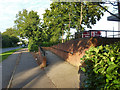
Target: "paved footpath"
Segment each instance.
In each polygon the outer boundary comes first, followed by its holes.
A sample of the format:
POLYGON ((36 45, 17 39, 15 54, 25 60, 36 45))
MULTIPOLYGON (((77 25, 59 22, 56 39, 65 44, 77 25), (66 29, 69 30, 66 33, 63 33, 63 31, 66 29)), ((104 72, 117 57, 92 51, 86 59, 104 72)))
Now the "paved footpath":
POLYGON ((1 68, 1 72, 0 73, 2 76, 2 87, 5 88, 7 87, 9 81, 13 71, 16 64, 16 61, 21 51, 22 50, 15 52, 6 59, 3 61, 2 62, 1 64, 0 62, 1 68))
MULTIPOLYGON (((32 55, 25 49, 23 49, 21 55, 21 57, 18 64, 17 65, 16 70, 13 76, 13 78, 11 88, 79 88, 79 83, 80 83, 79 79, 80 77, 78 73, 78 68, 75 67, 71 65, 67 62, 64 61, 59 57, 49 51, 46 51, 47 55, 46 53, 48 64, 48 65, 44 70, 40 69, 40 68, 37 64, 32 55)), ((9 79, 5 79, 6 78, 10 78, 10 76, 11 74, 8 75, 5 71, 4 74, 4 78, 3 83, 2 81, 4 87, 7 86, 8 82, 9 79), (4 82, 8 81, 7 82, 7 83, 4 82)), ((7 71, 9 71, 9 67, 4 67, 7 71), (8 70, 6 69, 8 68, 8 70)), ((9 57, 8 59, 18 57, 16 56, 14 57, 9 57)), ((8 60, 5 61, 7 62, 8 61, 8 64, 10 61, 8 60)), ((15 59, 14 62, 13 64, 15 64, 15 59)), ((15 55, 17 55, 16 53, 15 55)), ((9 73, 11 73, 10 71, 9 73)))
POLYGON ((34 89, 35 88, 53 88, 54 86, 50 79, 48 78, 45 72, 46 71, 41 70, 39 66, 37 64, 32 55, 27 51, 22 51, 21 59, 20 60, 18 65, 13 79, 11 88, 22 88, 24 87, 32 81, 35 80, 33 84, 26 88, 30 88, 34 86, 35 85, 34 89))
MULTIPOLYGON (((46 53, 48 64, 49 64, 45 69, 45 73, 50 80, 51 82, 54 86, 54 87, 51 87, 53 88, 55 87, 56 88, 79 88, 79 77, 80 77, 78 73, 78 68, 75 67, 71 65, 67 62, 63 61, 62 59, 51 52, 50 51, 46 51, 47 55, 46 53)), ((42 88, 40 87, 39 87, 41 82, 44 82, 41 77, 38 77, 34 79, 24 87, 29 88, 33 88, 37 87, 42 88)), ((44 86, 48 83, 44 83, 43 86, 44 86)))

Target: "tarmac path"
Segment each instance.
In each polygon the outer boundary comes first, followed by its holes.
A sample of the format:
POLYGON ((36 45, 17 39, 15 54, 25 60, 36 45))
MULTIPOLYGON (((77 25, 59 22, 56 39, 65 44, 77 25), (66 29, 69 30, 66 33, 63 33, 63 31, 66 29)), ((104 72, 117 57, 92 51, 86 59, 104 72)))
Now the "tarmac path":
POLYGON ((21 56, 19 63, 17 66, 17 68, 13 77, 12 84, 10 88, 22 88, 24 87, 33 80, 36 79, 38 79, 30 86, 25 88, 32 88, 30 87, 34 88, 53 88, 54 86, 50 79, 48 78, 45 72, 46 71, 41 70, 39 66, 37 64, 33 57, 27 50, 23 50, 21 56), (35 87, 34 86, 35 84, 35 87))
POLYGON ((19 51, 17 51, 15 52, 6 59, 4 61, 3 60, 1 64, 0 62, 0 64, 2 67, 0 74, 2 75, 2 88, 6 88, 7 86, 13 71, 16 64, 17 59, 21 51, 20 49, 19 51))
MULTIPOLYGON (((56 87, 54 88, 74 88, 78 89, 79 88, 80 80, 79 82, 80 75, 78 73, 78 68, 77 68, 73 66, 67 62, 66 62, 62 59, 51 52, 50 51, 46 51, 46 55, 48 64, 48 66, 44 69, 47 77, 49 78, 50 82, 51 83, 52 83, 54 87, 52 87, 52 88, 56 87)), ((42 88, 38 86, 41 84, 40 83, 45 81, 41 80, 42 79, 38 77, 34 79, 25 86, 25 88, 35 88, 37 87, 42 88)), ((44 84, 42 85, 44 86, 48 84, 46 83, 44 84)))
POLYGON ((59 57, 52 53, 53 52, 47 51, 45 52, 48 54, 46 54, 48 65, 44 70, 40 69, 40 68, 37 64, 35 60, 31 54, 27 49, 23 49, 20 51, 16 52, 8 57, 7 59, 2 62, 2 79, 3 77, 2 84, 3 88, 5 88, 9 86, 10 84, 10 88, 79 88, 79 77, 80 77, 78 73, 78 68, 75 67, 71 65, 67 62, 66 62, 59 57), (12 74, 16 65, 15 73, 12 76, 12 74), (18 58, 20 54, 20 58, 18 60, 18 58), (13 77, 12 81, 11 78, 11 77, 13 77), (11 84, 10 82, 11 80, 11 84))

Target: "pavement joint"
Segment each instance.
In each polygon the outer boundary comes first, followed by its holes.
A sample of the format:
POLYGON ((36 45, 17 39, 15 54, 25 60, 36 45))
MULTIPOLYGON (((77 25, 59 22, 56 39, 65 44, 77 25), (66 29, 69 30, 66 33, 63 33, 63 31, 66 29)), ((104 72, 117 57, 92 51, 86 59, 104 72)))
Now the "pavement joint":
POLYGON ((56 89, 57 87, 53 81, 52 78, 51 80, 49 76, 46 72, 45 70, 46 75, 55 87, 56 89))

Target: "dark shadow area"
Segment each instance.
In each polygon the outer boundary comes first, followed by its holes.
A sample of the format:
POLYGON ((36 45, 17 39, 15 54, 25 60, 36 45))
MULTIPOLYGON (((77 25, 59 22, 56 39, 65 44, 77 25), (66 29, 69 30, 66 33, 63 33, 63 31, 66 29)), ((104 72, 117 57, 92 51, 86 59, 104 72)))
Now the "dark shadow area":
POLYGON ((20 61, 17 67, 13 81, 13 83, 11 84, 13 84, 12 88, 21 88, 28 84, 30 82, 34 79, 39 76, 40 79, 42 76, 41 74, 40 76, 41 72, 44 72, 41 70, 40 69, 36 62, 32 56, 28 51, 27 53, 25 49, 25 53, 24 50, 21 56, 20 61), (19 82, 18 80, 21 79, 23 80, 19 82), (16 82, 16 81, 18 81, 17 85, 16 82))
MULTIPOLYGON (((94 73, 93 69, 90 73, 88 77, 84 75, 86 74, 84 73, 80 68, 78 72, 80 75, 80 85, 79 83, 81 89, 82 88, 83 90, 87 90, 85 89, 90 90, 99 90, 103 89, 104 85, 105 87, 106 79, 106 75, 102 76, 104 75, 99 72, 98 74, 94 73), (85 88, 87 87, 89 87, 90 88, 85 88), (87 83, 87 84, 86 85, 86 83, 87 83), (85 86, 86 86, 86 87, 85 87, 85 86)), ((107 87, 106 89, 108 89, 107 87)), ((104 89, 105 89, 105 88, 104 87, 104 89)))
MULTIPOLYGON (((47 84, 48 82, 48 85, 50 81, 52 83, 48 77, 46 76, 46 72, 44 70, 40 69, 40 68, 37 64, 32 55, 28 52, 26 52, 26 50, 21 51, 23 52, 21 56, 20 61, 17 67, 14 77, 12 84, 12 87, 10 88, 21 88, 25 87, 26 88, 26 86, 30 86, 28 87, 27 88, 34 86, 35 84, 39 84, 40 80, 43 80, 43 82, 45 78, 47 84), (21 80, 23 81, 18 81, 21 80), (29 76, 26 76, 27 75, 29 76), (27 77, 24 77, 25 76, 27 77)), ((52 86, 51 88, 56 86, 52 85, 54 84, 50 85, 52 86)), ((9 79, 11 76, 10 74, 9 79)), ((5 88, 4 86, 3 88, 5 88)), ((39 85, 38 86, 39 88, 39 85)), ((44 88, 44 85, 43 86, 44 88)))
POLYGON ((79 86, 80 88, 84 88, 85 83, 84 82, 85 78, 86 79, 85 73, 81 70, 79 68, 78 74, 80 74, 80 78, 79 79, 80 81, 79 86))

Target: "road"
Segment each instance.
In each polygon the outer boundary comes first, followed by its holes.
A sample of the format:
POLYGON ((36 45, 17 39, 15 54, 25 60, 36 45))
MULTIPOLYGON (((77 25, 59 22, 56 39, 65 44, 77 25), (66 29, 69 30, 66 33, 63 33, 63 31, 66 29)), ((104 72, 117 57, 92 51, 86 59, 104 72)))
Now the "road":
POLYGON ((20 48, 22 47, 11 47, 9 48, 2 48, 2 50, 0 49, 1 52, 0 53, 3 52, 1 53, 8 51, 20 48))

